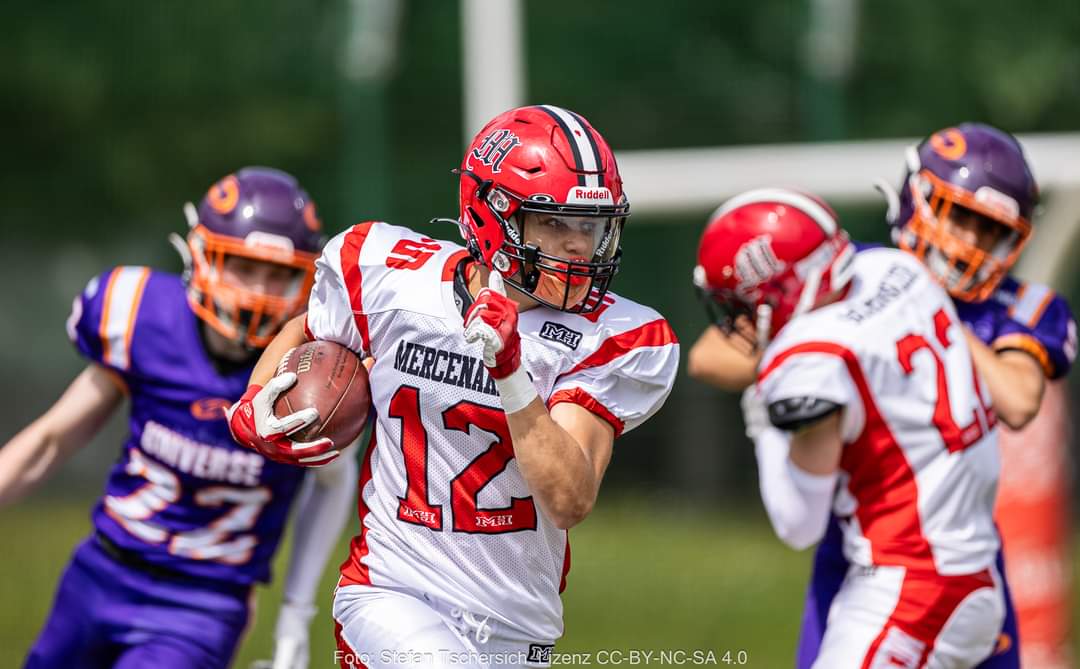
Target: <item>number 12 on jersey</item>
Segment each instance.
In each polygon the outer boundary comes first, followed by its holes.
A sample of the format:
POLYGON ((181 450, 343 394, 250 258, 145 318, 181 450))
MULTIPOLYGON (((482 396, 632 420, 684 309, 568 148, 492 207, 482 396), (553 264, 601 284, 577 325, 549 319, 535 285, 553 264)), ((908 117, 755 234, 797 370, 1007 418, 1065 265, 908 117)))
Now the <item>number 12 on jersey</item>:
MULTIPOLYGON (((494 438, 490 445, 449 482, 454 532, 497 534, 526 530, 535 530, 537 521, 535 505, 531 497, 512 497, 509 506, 501 508, 479 508, 478 495, 494 478, 504 471, 514 456, 511 438, 504 414, 500 409, 462 400, 441 413, 444 429, 469 434, 472 426, 490 433, 494 438)), ((388 416, 401 422, 400 444, 404 460, 407 484, 404 498, 399 496, 398 519, 404 522, 424 526, 434 531, 443 530, 443 508, 430 502, 428 469, 429 435, 422 422, 420 407, 420 389, 406 385, 397 390, 390 402, 388 416)))

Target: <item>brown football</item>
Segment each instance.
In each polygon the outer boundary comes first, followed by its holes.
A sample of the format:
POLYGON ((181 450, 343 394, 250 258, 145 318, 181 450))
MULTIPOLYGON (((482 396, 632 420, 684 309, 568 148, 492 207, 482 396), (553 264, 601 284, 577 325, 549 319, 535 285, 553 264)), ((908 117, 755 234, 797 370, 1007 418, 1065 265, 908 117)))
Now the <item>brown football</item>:
POLYGON ((294 440, 306 442, 328 436, 340 449, 352 443, 363 431, 371 403, 368 373, 359 356, 344 346, 328 341, 314 341, 298 346, 279 362, 278 373, 293 372, 298 376, 295 385, 280 395, 275 402, 274 413, 280 417, 311 406, 318 410, 319 419, 305 428, 289 436, 294 440))

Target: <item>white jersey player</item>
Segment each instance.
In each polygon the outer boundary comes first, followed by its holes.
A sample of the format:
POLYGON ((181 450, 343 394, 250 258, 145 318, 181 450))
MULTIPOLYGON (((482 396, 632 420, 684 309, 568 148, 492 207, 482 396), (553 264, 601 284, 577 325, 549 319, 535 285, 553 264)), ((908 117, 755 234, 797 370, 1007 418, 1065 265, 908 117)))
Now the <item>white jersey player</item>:
POLYGON ((856 254, 828 207, 815 198, 782 189, 766 189, 738 195, 716 211, 702 238, 695 279, 716 307, 720 326, 766 343, 757 385, 743 397, 748 433, 755 440, 764 505, 780 538, 800 550, 822 538, 831 509, 841 520, 845 556, 852 565, 829 613, 823 644, 814 667, 833 669, 872 667, 973 667, 993 651, 1004 614, 1003 595, 994 563, 999 544, 992 517, 999 467, 996 419, 983 390, 952 302, 915 257, 886 247, 856 254))
POLYGON ((283 352, 307 338, 335 341, 374 359, 369 375, 377 423, 361 472, 360 527, 342 571, 334 606, 341 666, 545 666, 563 629, 560 597, 570 562, 567 531, 591 511, 616 436, 639 425, 660 408, 671 389, 679 359, 675 334, 659 313, 606 290, 619 262, 619 235, 628 210, 614 158, 603 138, 581 117, 558 107, 538 106, 507 111, 485 126, 468 150, 461 171, 461 223, 467 249, 381 222, 359 224, 331 241, 320 258, 306 322, 293 324, 270 347, 233 419, 235 432, 261 451, 318 463, 333 457, 333 444, 295 444, 285 435, 311 416, 274 417, 269 409, 276 393, 293 381, 287 376, 270 378, 270 369, 283 352))

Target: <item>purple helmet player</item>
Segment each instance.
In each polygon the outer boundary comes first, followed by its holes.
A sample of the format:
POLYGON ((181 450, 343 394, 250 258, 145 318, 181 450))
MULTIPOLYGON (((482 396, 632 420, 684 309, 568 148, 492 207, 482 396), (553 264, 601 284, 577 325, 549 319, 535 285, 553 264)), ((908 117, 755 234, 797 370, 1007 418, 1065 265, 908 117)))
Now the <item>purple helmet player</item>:
POLYGON ((24 495, 94 436, 106 418, 129 398, 128 434, 93 511, 91 534, 76 548, 60 582, 52 609, 25 662, 28 669, 76 666, 89 668, 153 666, 168 669, 228 666, 248 621, 251 585, 269 580, 271 563, 293 505, 300 518, 277 626, 274 667, 306 665, 308 631, 318 577, 348 513, 357 464, 348 457, 312 473, 312 486, 302 486, 304 470, 272 462, 232 441, 223 411, 243 394, 260 349, 306 301, 322 236, 313 203, 291 176, 269 168, 245 168, 216 182, 198 206, 185 206, 190 228, 187 239, 174 239, 188 266, 184 277, 139 266, 113 267, 92 279, 74 302, 67 333, 87 366, 50 410, 0 448, 0 508, 24 495))
POLYGON ((935 133, 907 152, 907 170, 890 221, 897 246, 919 257, 955 299, 978 302, 988 298, 1016 261, 1032 231, 1031 216, 1038 199, 1038 189, 1019 142, 1008 133, 981 123, 965 123, 935 133))
POLYGON ((324 241, 321 224, 312 201, 293 177, 281 171, 264 167, 247 167, 225 177, 209 189, 197 208, 185 207, 191 229, 187 239, 192 264, 188 292, 192 308, 199 317, 222 336, 255 348, 265 347, 287 319, 303 310, 314 275, 314 261, 324 241), (254 262, 267 262, 281 267, 291 281, 283 294, 272 294, 225 280, 222 270, 228 257, 239 257, 254 262))

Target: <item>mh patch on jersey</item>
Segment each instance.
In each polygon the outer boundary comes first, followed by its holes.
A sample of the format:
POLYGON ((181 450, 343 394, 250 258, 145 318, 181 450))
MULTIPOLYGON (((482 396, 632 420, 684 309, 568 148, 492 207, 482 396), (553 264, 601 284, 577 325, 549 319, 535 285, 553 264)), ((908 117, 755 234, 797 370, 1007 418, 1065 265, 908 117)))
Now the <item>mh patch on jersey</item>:
POLYGON ((531 643, 529 647, 527 659, 528 662, 546 664, 551 662, 551 658, 554 644, 539 644, 531 643))
POLYGON ((573 350, 577 349, 583 336, 582 333, 571 329, 563 325, 549 321, 543 324, 539 333, 540 337, 547 340, 564 345, 573 350))

